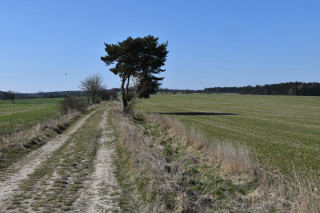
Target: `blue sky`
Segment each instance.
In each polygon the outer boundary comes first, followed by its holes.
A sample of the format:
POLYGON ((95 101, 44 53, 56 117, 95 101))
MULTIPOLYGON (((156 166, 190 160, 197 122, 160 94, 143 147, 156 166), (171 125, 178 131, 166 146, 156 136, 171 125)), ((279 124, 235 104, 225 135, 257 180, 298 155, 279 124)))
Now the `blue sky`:
POLYGON ((202 89, 206 87, 223 86, 238 86, 285 82, 289 81, 320 82, 320 1, 296 0, 194 0, 163 0, 159 1, 151 0, 100 0, 66 0, 0 0, 0 90, 11 90, 23 92, 78 90, 79 81, 94 73, 102 73, 108 88, 120 87, 119 78, 111 73, 100 59, 104 54, 104 42, 113 43, 124 40, 129 36, 142 37, 150 34, 160 38, 161 42, 168 41, 169 53, 165 68, 163 87, 176 88, 202 89))

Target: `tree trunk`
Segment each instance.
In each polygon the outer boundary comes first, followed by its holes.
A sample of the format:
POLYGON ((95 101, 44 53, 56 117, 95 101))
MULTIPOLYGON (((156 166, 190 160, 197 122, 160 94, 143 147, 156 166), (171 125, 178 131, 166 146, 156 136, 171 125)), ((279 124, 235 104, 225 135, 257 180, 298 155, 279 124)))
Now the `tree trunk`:
POLYGON ((130 77, 129 75, 128 80, 126 86, 126 93, 129 94, 129 85, 130 77))
POLYGON ((94 90, 93 92, 92 97, 92 101, 94 105, 96 102, 96 94, 94 90))
POLYGON ((123 104, 123 108, 124 112, 125 110, 128 105, 126 97, 125 98, 126 94, 125 91, 124 86, 126 79, 126 77, 123 77, 122 80, 121 87, 121 91, 123 104))

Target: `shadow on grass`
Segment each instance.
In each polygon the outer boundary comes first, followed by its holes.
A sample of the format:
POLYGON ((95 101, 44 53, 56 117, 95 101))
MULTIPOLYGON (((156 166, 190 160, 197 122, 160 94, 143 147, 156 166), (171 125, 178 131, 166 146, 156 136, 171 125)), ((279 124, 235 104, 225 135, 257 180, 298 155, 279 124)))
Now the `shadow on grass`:
POLYGON ((213 115, 217 116, 221 115, 219 116, 224 115, 237 115, 239 114, 229 113, 223 113, 207 112, 160 112, 156 114, 172 115, 213 115))

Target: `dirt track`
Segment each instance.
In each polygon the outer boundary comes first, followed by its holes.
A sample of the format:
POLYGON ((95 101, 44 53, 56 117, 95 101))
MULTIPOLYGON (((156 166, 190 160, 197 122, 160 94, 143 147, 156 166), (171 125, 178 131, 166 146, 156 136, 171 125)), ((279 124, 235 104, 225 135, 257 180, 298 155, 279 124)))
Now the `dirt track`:
POLYGON ((113 157, 115 156, 113 145, 114 136, 112 128, 108 121, 109 111, 108 107, 103 107, 92 112, 84 117, 63 134, 56 137, 37 150, 34 151, 11 167, 0 173, 0 212, 59 212, 63 211, 82 212, 115 212, 119 210, 117 199, 120 193, 114 173, 113 157))

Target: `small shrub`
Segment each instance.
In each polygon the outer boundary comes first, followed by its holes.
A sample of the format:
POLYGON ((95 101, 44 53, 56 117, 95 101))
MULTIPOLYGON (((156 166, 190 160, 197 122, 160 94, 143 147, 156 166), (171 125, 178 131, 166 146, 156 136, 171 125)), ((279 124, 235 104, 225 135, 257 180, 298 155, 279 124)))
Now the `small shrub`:
POLYGON ((102 89, 99 93, 100 98, 104 101, 108 101, 110 99, 111 95, 110 91, 105 89, 103 91, 102 89))
POLYGON ((65 97, 63 101, 60 102, 60 109, 63 114, 67 114, 71 112, 77 111, 84 112, 88 105, 84 99, 75 97, 65 97))
POLYGON ((111 96, 113 101, 118 101, 119 100, 117 90, 110 90, 111 96))
POLYGON ((111 100, 115 101, 113 100, 118 100, 118 97, 117 90, 113 89, 109 90, 106 89, 99 91, 99 96, 103 101, 107 101, 111 99, 111 100))
POLYGON ((100 104, 102 100, 100 97, 98 97, 96 98, 94 103, 96 104, 100 104))

